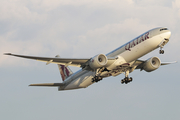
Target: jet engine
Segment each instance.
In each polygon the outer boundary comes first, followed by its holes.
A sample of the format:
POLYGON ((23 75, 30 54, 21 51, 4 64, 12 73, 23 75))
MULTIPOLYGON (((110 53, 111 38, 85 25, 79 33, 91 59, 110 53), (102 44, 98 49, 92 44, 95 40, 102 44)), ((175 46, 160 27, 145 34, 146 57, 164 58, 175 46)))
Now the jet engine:
POLYGON ((100 55, 97 55, 92 58, 91 59, 89 63, 89 65, 92 69, 96 69, 104 66, 107 64, 108 60, 106 56, 107 55, 102 54, 98 54, 100 55))
POLYGON ((151 57, 153 58, 149 58, 144 64, 143 68, 146 72, 150 72, 155 70, 160 67, 161 63, 160 59, 157 57, 151 57))

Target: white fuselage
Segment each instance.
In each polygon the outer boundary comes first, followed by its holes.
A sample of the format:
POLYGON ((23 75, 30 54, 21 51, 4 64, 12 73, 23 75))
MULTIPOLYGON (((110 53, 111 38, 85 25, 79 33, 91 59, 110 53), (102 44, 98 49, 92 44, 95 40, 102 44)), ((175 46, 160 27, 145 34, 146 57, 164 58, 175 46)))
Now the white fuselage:
MULTIPOLYGON (((161 46, 159 46, 164 40, 165 39, 169 39, 171 32, 168 30, 163 31, 162 28, 157 28, 150 30, 139 36, 127 43, 118 48, 111 52, 106 55, 108 57, 118 57, 118 58, 115 62, 105 68, 112 71, 112 73, 108 76, 115 76, 121 73, 123 72, 116 73, 118 72, 113 73, 113 69, 114 71, 117 67, 117 66, 121 65, 125 63, 131 63, 141 57, 159 47, 161 46)), ((64 81, 65 85, 63 87, 59 87, 59 90, 67 90, 72 89, 85 88, 92 84, 92 79, 95 75, 95 72, 81 69, 82 70, 80 70, 72 75, 64 81)), ((106 74, 106 73, 107 72, 103 73, 106 74)))

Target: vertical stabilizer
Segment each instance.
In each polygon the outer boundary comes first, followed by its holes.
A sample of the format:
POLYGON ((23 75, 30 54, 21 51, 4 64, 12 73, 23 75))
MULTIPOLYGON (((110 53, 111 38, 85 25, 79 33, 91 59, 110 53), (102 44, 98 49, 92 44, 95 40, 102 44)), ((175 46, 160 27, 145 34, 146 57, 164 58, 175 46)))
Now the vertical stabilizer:
MULTIPOLYGON (((65 66, 65 65, 58 64, 58 67, 63 81, 73 74, 73 73, 70 68, 65 66)), ((55 56, 58 57, 59 57, 59 55, 55 56)))

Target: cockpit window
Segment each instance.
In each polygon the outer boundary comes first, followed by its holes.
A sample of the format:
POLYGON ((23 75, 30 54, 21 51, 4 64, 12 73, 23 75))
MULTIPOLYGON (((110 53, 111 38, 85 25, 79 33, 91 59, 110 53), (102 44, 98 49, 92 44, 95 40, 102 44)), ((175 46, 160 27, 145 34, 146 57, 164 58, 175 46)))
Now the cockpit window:
POLYGON ((159 31, 168 30, 167 28, 164 28, 160 29, 161 30, 159 31))

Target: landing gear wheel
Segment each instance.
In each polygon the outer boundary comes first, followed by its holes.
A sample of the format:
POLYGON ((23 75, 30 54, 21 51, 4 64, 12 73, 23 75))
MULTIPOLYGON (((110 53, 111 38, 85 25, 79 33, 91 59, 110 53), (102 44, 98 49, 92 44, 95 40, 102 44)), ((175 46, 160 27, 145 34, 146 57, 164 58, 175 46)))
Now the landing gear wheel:
POLYGON ((121 79, 121 83, 124 84, 124 83, 127 84, 133 80, 133 78, 132 77, 128 78, 130 77, 125 77, 122 81, 121 79))
POLYGON ((123 80, 121 80, 122 85, 125 81, 124 78, 123 80))
POLYGON ((98 82, 103 79, 101 76, 94 76, 96 77, 92 78, 92 83, 97 82, 98 82))
POLYGON ((92 83, 96 82, 95 81, 95 78, 92 78, 92 83))
POLYGON ((100 75, 98 78, 99 81, 103 79, 102 78, 100 75))
POLYGON ((164 54, 164 50, 160 50, 159 52, 160 54, 164 54))
POLYGON ((164 54, 164 50, 162 50, 162 54, 164 54))
POLYGON ((129 80, 131 82, 133 79, 131 76, 129 80))

